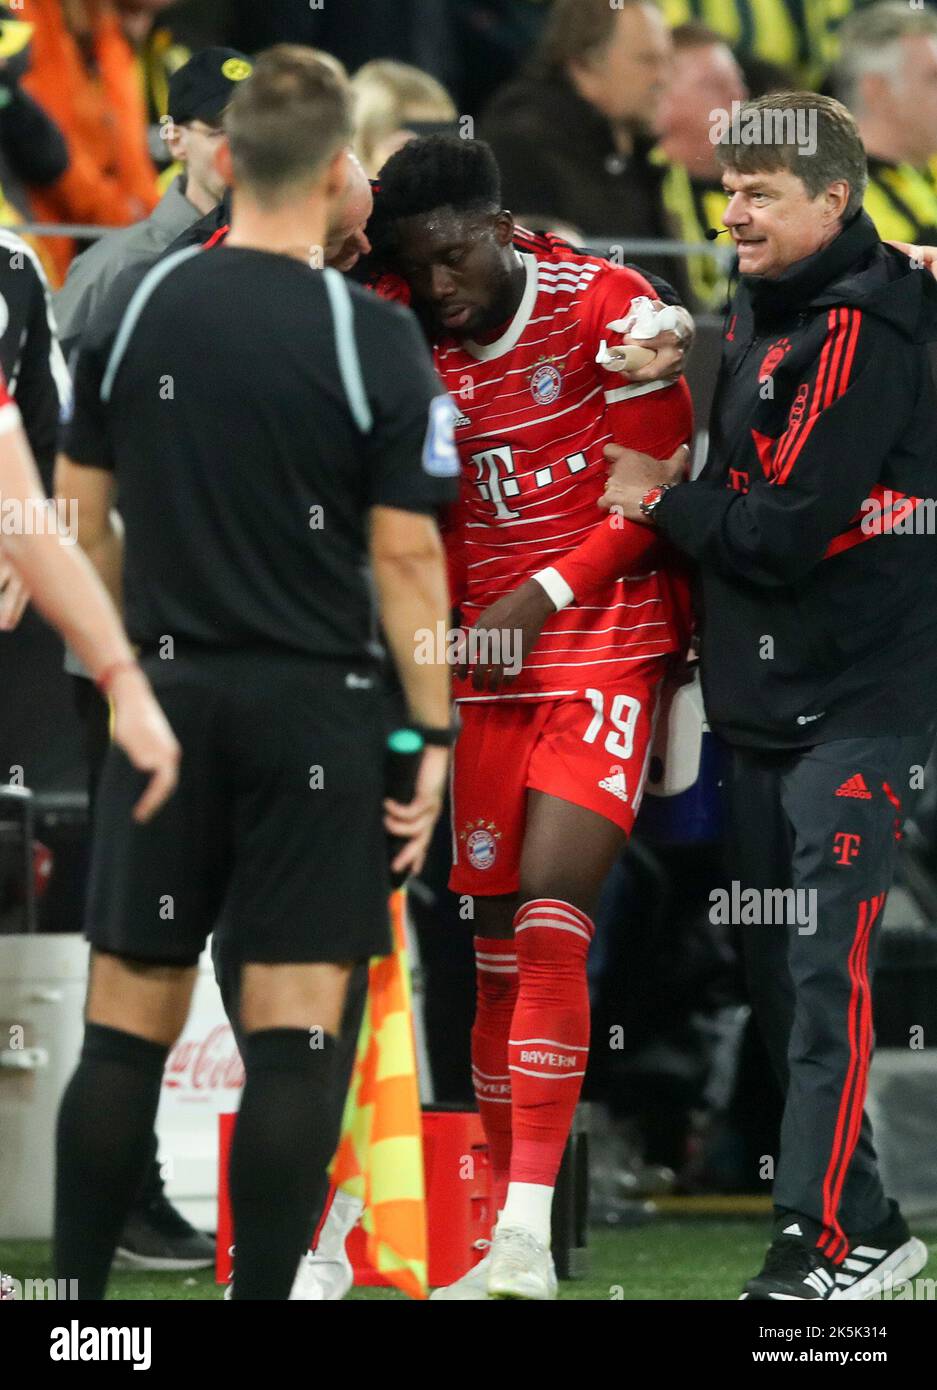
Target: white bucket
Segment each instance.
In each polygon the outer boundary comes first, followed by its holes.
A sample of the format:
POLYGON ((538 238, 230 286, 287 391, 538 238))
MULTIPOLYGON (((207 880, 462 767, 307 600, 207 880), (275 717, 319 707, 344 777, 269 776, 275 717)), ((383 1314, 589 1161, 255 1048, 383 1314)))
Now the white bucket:
MULTIPOLYGON (((0 935, 0 1239, 49 1239, 52 1230, 55 1122, 60 1099, 76 1064, 82 1040, 88 945, 80 935, 0 935)), ((237 1110, 244 1077, 233 1036, 225 1017, 207 951, 202 958, 190 1016, 184 1033, 168 1058, 157 1128, 167 1193, 201 1229, 213 1229, 217 1210, 217 1114, 237 1110)), ((101 1097, 101 1123, 107 1124, 107 1097, 101 1097)))
MULTIPOLYGON (((75 1067, 82 1040, 88 945, 80 935, 0 935, 0 1239, 45 1239, 51 1235, 54 1179, 53 1143, 57 1111, 61 1095, 75 1067)), ((102 1097, 102 1120, 106 1115, 106 1102, 102 1097)))

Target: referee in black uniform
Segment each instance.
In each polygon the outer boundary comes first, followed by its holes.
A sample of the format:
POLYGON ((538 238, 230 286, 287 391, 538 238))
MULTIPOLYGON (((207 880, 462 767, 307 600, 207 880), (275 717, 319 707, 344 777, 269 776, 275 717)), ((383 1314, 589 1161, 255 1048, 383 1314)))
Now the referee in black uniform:
POLYGON ((307 50, 282 46, 263 55, 229 107, 221 165, 235 192, 231 236, 211 256, 187 250, 160 262, 144 279, 115 333, 98 320, 82 346, 62 477, 78 504, 81 539, 106 573, 120 560, 121 542, 109 525, 116 488, 126 534, 123 586, 126 623, 184 752, 178 792, 150 826, 130 828, 127 810, 140 778, 112 748, 100 788, 87 924, 93 952, 84 1050, 61 1107, 58 1136, 55 1260, 62 1277, 77 1278, 82 1299, 102 1298, 117 1235, 141 1179, 167 1052, 185 1023, 200 951, 221 912, 244 961, 241 1013, 246 1077, 229 1172, 237 1242, 233 1298, 286 1299, 308 1238, 316 1191, 337 1139, 334 1044, 351 964, 389 949, 385 831, 404 838, 394 866, 419 868, 441 802, 450 736, 447 669, 415 662, 414 632, 448 619, 448 598, 435 509, 454 498, 458 466, 452 443, 452 411, 411 315, 347 284, 337 272, 318 270, 329 211, 344 187, 351 125, 348 88, 307 50), (406 807, 382 802, 382 656, 371 598, 369 560, 382 622, 415 721, 428 738, 414 798, 406 807))
POLYGON ((616 475, 604 498, 631 519, 651 524, 699 563, 702 612, 702 680, 709 720, 731 746, 729 785, 739 924, 752 1003, 786 1099, 774 1180, 775 1232, 762 1272, 747 1282, 743 1296, 754 1299, 860 1299, 920 1272, 928 1255, 882 1187, 864 1103, 873 1042, 871 990, 878 939, 909 793, 918 786, 933 736, 937 682, 937 558, 933 533, 937 491, 937 403, 926 344, 937 337, 934 279, 881 242, 861 204, 867 176, 864 151, 852 116, 830 97, 778 92, 742 108, 741 129, 764 136, 747 144, 729 131, 718 151, 729 201, 724 217, 738 249, 741 282, 726 320, 723 359, 711 416, 709 457, 698 481, 679 484, 680 459, 665 463, 616 449, 616 475))

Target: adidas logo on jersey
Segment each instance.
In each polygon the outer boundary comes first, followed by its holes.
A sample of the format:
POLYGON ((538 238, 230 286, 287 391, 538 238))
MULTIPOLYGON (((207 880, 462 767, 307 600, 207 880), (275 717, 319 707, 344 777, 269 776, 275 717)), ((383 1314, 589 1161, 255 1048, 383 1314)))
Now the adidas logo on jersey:
POLYGON ((459 413, 455 418, 453 422, 453 426, 455 429, 467 427, 471 424, 471 420, 463 413, 459 413))
POLYGON ((855 774, 844 782, 837 790, 835 794, 838 797, 845 797, 863 799, 871 799, 872 795, 867 786, 861 774, 855 774))
POLYGON ((624 773, 620 771, 615 771, 610 776, 599 780, 598 787, 609 792, 623 802, 629 801, 626 780, 624 773))

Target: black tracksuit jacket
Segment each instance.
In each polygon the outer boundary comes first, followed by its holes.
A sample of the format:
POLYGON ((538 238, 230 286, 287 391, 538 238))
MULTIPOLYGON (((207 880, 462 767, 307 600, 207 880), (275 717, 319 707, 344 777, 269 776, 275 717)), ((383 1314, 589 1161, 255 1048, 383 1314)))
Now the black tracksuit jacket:
POLYGON ((659 530, 698 562, 703 690, 710 724, 730 743, 769 748, 797 748, 835 739, 925 731, 937 715, 937 402, 926 342, 937 339, 937 281, 881 242, 869 218, 860 211, 830 245, 773 279, 743 277, 727 316, 723 358, 710 420, 710 450, 700 479, 667 492, 655 512, 659 530))

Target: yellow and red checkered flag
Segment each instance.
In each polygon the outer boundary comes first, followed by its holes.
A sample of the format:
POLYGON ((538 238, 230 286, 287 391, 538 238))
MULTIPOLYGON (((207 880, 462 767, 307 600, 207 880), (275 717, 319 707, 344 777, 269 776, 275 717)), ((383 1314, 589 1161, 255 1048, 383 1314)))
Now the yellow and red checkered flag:
POLYGON ((370 1264, 393 1284, 414 1298, 427 1298, 427 1240, 421 1116, 413 1029, 411 989, 404 927, 405 895, 402 890, 391 894, 390 908, 394 947, 391 955, 371 959, 367 1000, 359 1036, 354 1071, 345 1107, 339 1144, 330 1170, 334 1185, 363 1203, 362 1225, 370 1264))

